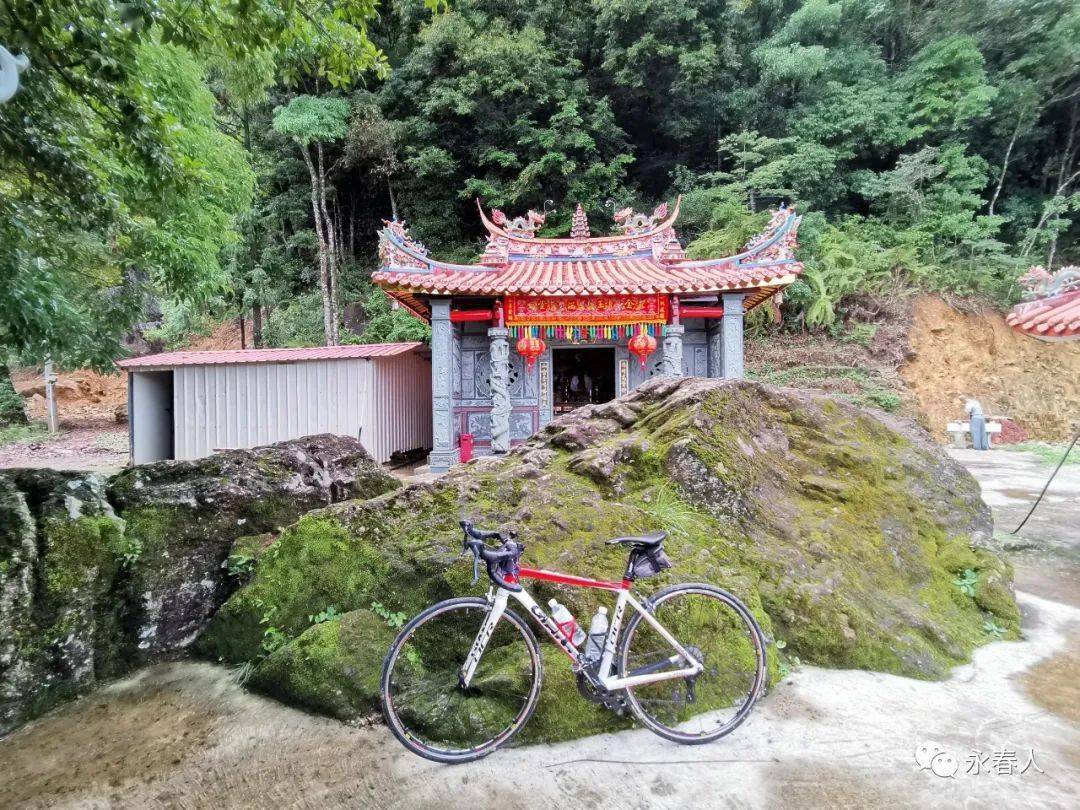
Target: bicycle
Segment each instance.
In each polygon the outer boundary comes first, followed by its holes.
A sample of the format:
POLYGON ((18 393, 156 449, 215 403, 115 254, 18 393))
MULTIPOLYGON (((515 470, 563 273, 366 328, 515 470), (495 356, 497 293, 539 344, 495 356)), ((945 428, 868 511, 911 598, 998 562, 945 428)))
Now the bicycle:
POLYGON ((486 598, 466 597, 444 600, 422 611, 402 628, 384 660, 380 683, 383 712, 391 731, 406 748, 425 758, 448 764, 481 759, 509 741, 531 717, 540 696, 543 668, 538 641, 528 624, 507 605, 511 596, 569 658, 582 696, 622 715, 628 709, 647 729, 679 744, 703 744, 727 735, 745 720, 764 687, 766 667, 765 638, 748 608, 729 592, 706 583, 668 585, 641 602, 630 593, 636 579, 653 575, 671 566, 662 545, 667 533, 615 538, 607 543, 629 547, 629 559, 621 582, 607 581, 520 566, 524 546, 513 533, 479 530, 463 520, 463 556, 472 552, 475 585, 482 559, 492 584, 486 598), (602 648, 598 637, 591 656, 580 649, 520 584, 527 579, 606 591, 617 595, 602 648), (633 611, 620 637, 624 614, 628 606, 633 611), (487 540, 500 540, 499 548, 488 547, 487 540))

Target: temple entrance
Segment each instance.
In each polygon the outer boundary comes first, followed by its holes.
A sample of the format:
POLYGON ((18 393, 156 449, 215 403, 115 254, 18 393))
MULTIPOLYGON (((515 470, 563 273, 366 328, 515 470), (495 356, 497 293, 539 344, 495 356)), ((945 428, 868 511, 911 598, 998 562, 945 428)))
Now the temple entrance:
POLYGON ((575 346, 552 349, 553 372, 552 377, 552 398, 554 414, 561 414, 590 403, 603 403, 615 398, 615 349, 611 347, 592 347, 575 346))

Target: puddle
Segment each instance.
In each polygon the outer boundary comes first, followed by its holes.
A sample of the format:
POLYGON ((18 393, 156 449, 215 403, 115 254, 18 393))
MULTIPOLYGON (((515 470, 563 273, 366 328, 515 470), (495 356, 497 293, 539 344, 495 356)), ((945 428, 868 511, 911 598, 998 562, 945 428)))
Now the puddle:
POLYGON ((1065 650, 1036 664, 1023 677, 1023 684, 1029 695, 1035 702, 1057 715, 1080 725, 1080 624, 1068 627, 1069 644, 1065 650))

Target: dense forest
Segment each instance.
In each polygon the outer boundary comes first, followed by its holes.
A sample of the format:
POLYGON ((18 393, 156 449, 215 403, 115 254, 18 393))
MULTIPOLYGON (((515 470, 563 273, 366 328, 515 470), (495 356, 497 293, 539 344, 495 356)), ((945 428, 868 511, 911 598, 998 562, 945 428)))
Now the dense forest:
POLYGON ((584 204, 595 231, 610 226, 612 211, 685 196, 680 228, 696 256, 734 252, 782 200, 806 212, 800 240, 807 270, 784 302, 785 329, 840 328, 849 297, 913 285, 987 297, 1004 306, 1020 295, 1015 279, 1030 264, 1056 266, 1080 260, 1076 211, 1080 205, 1080 5, 1073 0, 531 0, 341 0, 0 0, 0 44, 30 59, 18 94, 0 108, 0 345, 11 361, 106 365, 121 352, 119 339, 156 308, 165 313, 156 333, 168 342, 223 318, 244 318, 256 346, 394 339, 423 335, 423 325, 390 307, 369 284, 381 219, 399 216, 438 256, 467 261, 482 249, 474 199, 515 212, 549 209, 544 235, 566 232, 575 203, 584 204))

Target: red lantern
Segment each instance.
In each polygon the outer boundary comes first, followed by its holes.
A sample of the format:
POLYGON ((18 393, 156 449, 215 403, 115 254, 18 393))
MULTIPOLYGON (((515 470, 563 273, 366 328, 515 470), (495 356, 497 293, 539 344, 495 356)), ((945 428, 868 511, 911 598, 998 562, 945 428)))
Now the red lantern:
POLYGON ((657 348, 657 342, 655 338, 646 332, 642 330, 629 340, 628 347, 631 352, 640 359, 641 367, 645 369, 647 357, 657 348))
POLYGON ((545 342, 539 338, 528 335, 519 339, 516 346, 518 353, 526 360, 526 370, 531 372, 535 364, 536 360, 547 348, 545 342))

